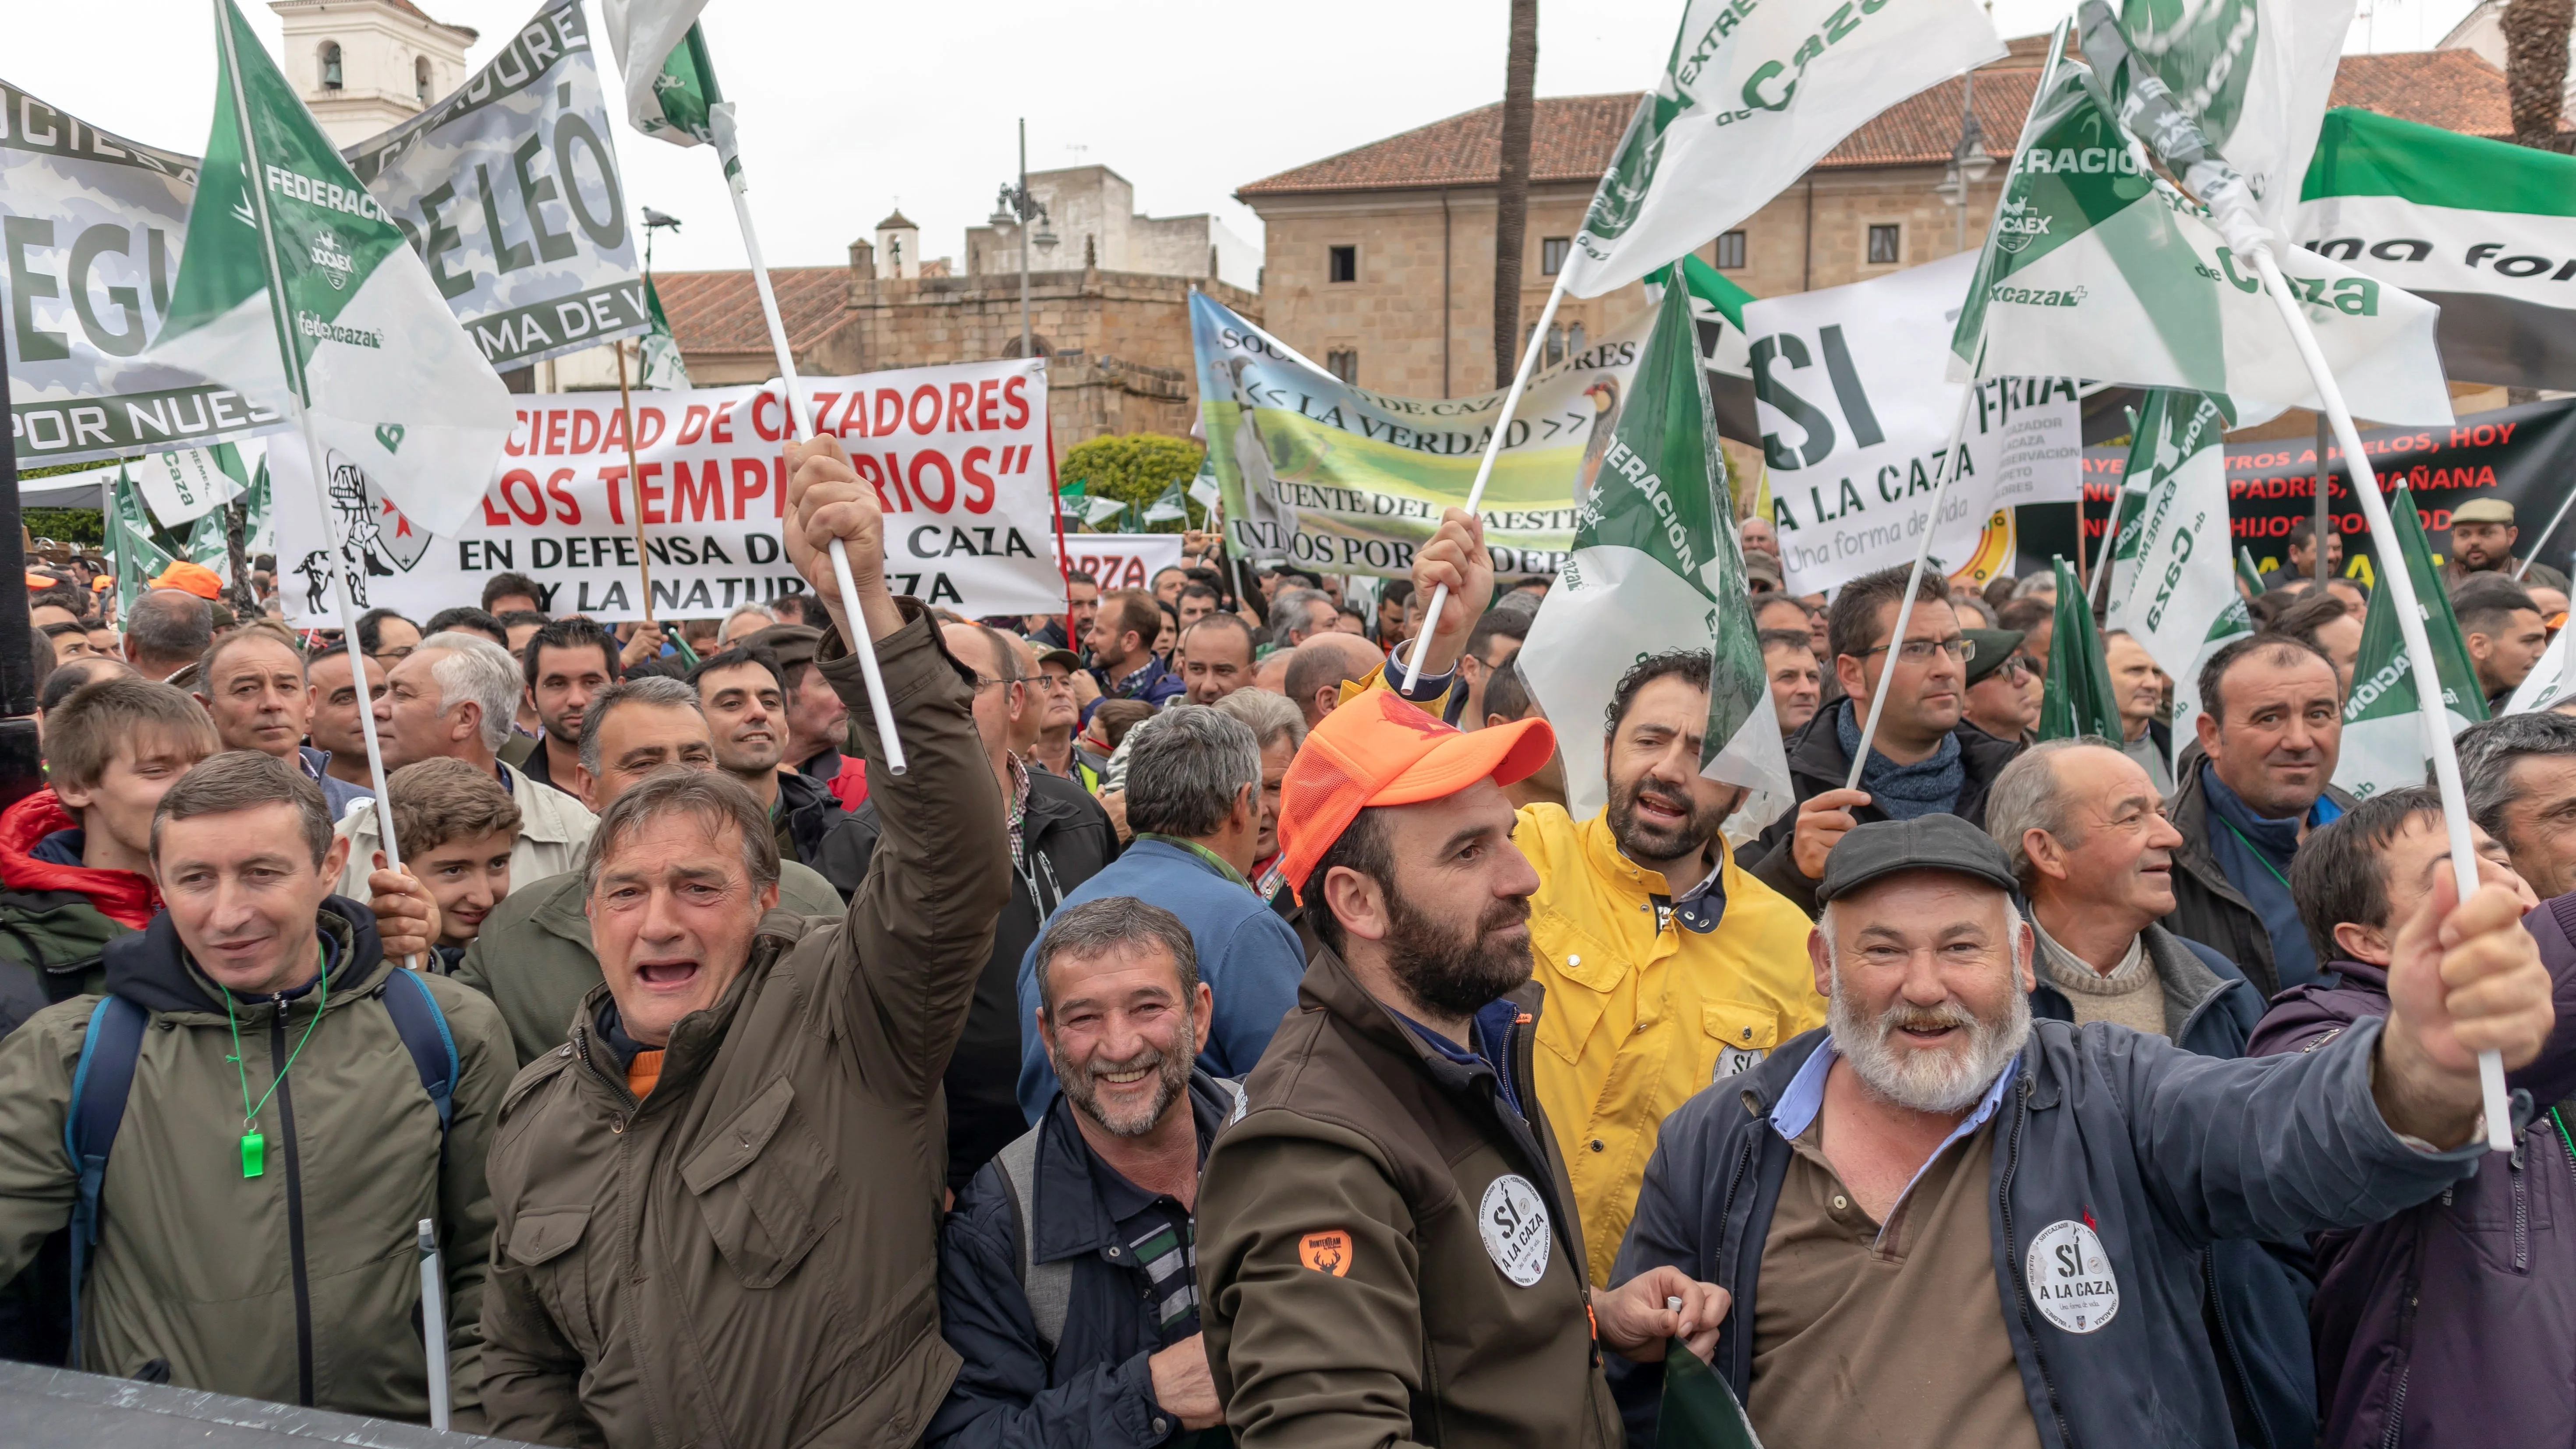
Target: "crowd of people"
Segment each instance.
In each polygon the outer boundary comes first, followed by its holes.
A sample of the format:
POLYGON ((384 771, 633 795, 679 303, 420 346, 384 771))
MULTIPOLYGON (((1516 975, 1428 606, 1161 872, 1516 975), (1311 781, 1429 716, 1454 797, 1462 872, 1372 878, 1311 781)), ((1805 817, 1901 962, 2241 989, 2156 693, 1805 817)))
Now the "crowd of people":
MULTIPOLYGON (((1768 820, 1700 767, 1715 679, 1708 652, 1641 657, 1609 696, 1548 717, 1517 662, 1549 580, 1497 581, 1476 520, 1458 511, 1382 586, 1199 555, 1130 590, 1071 573, 1062 615, 972 619, 889 593, 873 499, 832 439, 792 445, 788 555, 812 592, 669 628, 546 615, 537 585, 510 573, 424 622, 375 609, 342 640, 222 607, 213 574, 174 567, 108 628, 89 590, 30 576, 48 782, 0 819, 0 1356, 318 1408, 425 1422, 439 1344, 457 1426, 549 1445, 1655 1445, 1670 1354, 1704 1359, 1770 1445, 2446 1445, 2552 1441, 2576 1409, 2576 716, 2506 714, 2458 739, 2483 879, 2464 899, 2449 870, 2441 800, 2420 787, 2352 799, 2330 785, 2368 590, 2314 579, 2311 535, 2196 680, 2204 712, 2174 740, 2170 683, 2135 639, 2106 639, 2122 736, 2035 740, 2057 602, 2048 578, 1956 589, 1898 570, 1791 597, 1766 525, 1744 526, 1753 613, 1797 798, 1768 820), (2498 1050, 2515 1089, 2511 1152, 2488 1152, 2475 1062, 2498 1050), (909 768, 891 773, 853 638, 870 639, 909 768), (424 1328, 415 1237, 425 1219, 440 1245, 447 1321, 424 1328), (1609 803, 1584 819, 1567 809, 1566 759, 1600 762, 1609 803), (865 630, 853 629, 824 550, 846 544, 865 630), (1428 636, 1411 685, 1389 657, 1428 636)), ((2516 560, 2510 510, 2456 513, 2445 580, 2481 684, 2502 703, 2565 621, 2565 578, 2516 560)))

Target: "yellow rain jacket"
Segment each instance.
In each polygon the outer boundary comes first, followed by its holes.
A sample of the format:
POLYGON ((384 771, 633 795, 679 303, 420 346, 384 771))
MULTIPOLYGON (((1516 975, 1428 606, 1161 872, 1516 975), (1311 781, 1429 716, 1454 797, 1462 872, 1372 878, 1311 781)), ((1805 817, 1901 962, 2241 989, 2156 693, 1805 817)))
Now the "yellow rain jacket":
POLYGON ((1577 824, 1560 806, 1541 804, 1520 809, 1514 841, 1542 878, 1530 921, 1537 979, 1546 987, 1533 1062, 1540 1100, 1567 1166, 1595 1286, 1606 1286, 1663 1119, 1697 1091, 1753 1066, 1776 1045, 1825 1022, 1826 1000, 1816 993, 1806 945, 1811 923, 1797 907, 1721 854, 1723 908, 1715 930, 1699 934, 1657 910, 1653 897, 1677 893, 1661 874, 1632 865, 1619 851, 1604 813, 1577 824))

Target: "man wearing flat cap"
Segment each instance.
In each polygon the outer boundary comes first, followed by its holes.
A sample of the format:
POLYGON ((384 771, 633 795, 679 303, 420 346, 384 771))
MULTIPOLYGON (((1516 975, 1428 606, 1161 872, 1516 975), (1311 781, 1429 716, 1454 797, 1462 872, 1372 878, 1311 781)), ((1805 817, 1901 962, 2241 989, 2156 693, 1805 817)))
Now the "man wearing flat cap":
MULTIPOLYGON (((1818 1449, 1885 1440, 1888 1424, 1940 1425, 1943 1441, 2015 1449, 2092 1444, 2239 1442, 2203 1315, 2205 1249, 2225 1238, 2281 1239, 2377 1221, 2468 1176, 2485 1150, 2475 1052, 2497 1048, 2509 1066, 2534 1059, 2551 1025, 2550 982, 2511 890, 2492 884, 2460 903, 2446 873, 2395 947, 2391 1011, 2293 1057, 2213 1061, 2112 1021, 2031 1020, 2033 936, 2011 900, 2016 883, 2002 846, 1955 815, 1857 825, 1827 858, 1809 955, 1830 1019, 1745 1074, 1694 1097, 1666 1122, 1611 1282, 1677 1269, 1730 1295, 1712 1366, 1729 1381, 1770 1449, 1818 1449)), ((1620 1403, 1650 1441, 1660 1368, 1620 1370, 1620 1403)))
POLYGON ((1511 840, 1517 816, 1503 789, 1548 761, 1556 743, 1546 722, 1526 719, 1463 734, 1388 690, 1370 689, 1345 701, 1314 728, 1281 785, 1280 867, 1320 938, 1297 995, 1205 1165, 1196 1220, 1201 1319, 1212 1386, 1239 1443, 1269 1446, 1616 1446, 1622 1431, 1602 1372, 1603 1350, 1659 1358, 1675 1333, 1705 1352, 1714 1341, 1716 1290, 1668 1267, 1639 1274, 1620 1292, 1592 1290, 1567 1176, 1532 1073, 1542 991, 1531 980, 1530 899, 1541 881, 1511 840))
MULTIPOLYGON (((2467 501, 2451 511, 2450 554, 2442 569, 2442 583, 2447 591, 2478 573, 2496 573, 2513 580, 2524 566, 2514 552, 2518 537, 2515 506, 2505 499, 2489 497, 2467 501)), ((2528 587, 2548 587, 2564 593, 2569 587, 2568 575, 2545 564, 2533 561, 2517 580, 2528 587)))

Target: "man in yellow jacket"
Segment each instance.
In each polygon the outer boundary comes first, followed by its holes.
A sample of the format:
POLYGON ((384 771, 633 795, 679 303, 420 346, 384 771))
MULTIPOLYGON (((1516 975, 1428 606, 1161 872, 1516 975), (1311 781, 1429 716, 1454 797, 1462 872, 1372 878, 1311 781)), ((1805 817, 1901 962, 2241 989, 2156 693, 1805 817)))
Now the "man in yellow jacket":
MULTIPOLYGON (((1602 1285, 1626 1231, 1662 1119, 1696 1092, 1757 1064, 1774 1045, 1826 1022, 1805 950, 1811 922, 1794 904, 1735 865, 1719 829, 1743 790, 1699 776, 1711 667, 1707 654, 1665 654, 1643 659, 1626 674, 1610 701, 1603 744, 1609 804, 1581 822, 1553 803, 1523 806, 1512 841, 1541 877, 1530 923, 1536 977, 1546 989, 1536 1035, 1535 1072, 1542 1103, 1567 1167, 1596 1284, 1602 1285)), ((1463 640, 1491 597, 1493 575, 1478 519, 1453 508, 1412 565, 1416 598, 1446 583, 1450 591, 1415 688, 1400 692, 1433 713, 1444 713, 1463 640)), ((1409 644, 1380 677, 1345 689, 1388 686, 1401 679, 1409 644)), ((1578 721, 1567 720, 1559 739, 1579 749, 1578 721)))

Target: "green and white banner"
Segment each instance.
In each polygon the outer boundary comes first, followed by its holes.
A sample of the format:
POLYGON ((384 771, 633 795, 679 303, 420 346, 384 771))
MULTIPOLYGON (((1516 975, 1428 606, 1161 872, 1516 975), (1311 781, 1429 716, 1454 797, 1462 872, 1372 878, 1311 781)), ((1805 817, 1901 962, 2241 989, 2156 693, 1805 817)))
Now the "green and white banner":
POLYGON ((2576 158, 2403 121, 2354 107, 2328 111, 2306 181, 2294 233, 2301 246, 2439 305, 2438 347, 2450 376, 2491 384, 2557 390, 2576 389, 2576 158))
POLYGON ((1576 525, 1573 555, 1541 605, 1518 658, 1524 676, 1548 717, 1559 722, 1570 812, 1584 819, 1607 803, 1602 750, 1589 732, 1601 718, 1622 674, 1644 657, 1670 651, 1714 651, 1709 720, 1703 744, 1703 776, 1751 787, 1784 807, 1793 796, 1776 711, 1769 691, 1731 515, 1725 469, 1688 293, 1668 286, 1658 306, 1635 381, 1576 525))
POLYGON ((216 109, 184 257, 173 286, 168 319, 148 354, 154 362, 226 383, 282 414, 297 408, 328 473, 362 479, 432 532, 452 533, 473 514, 512 420, 511 396, 449 311, 420 257, 328 140, 230 0, 219 9, 219 70, 216 109))
POLYGON ((2193 740, 2200 707, 2198 674, 2208 654, 2251 629, 2248 611, 2234 584, 2227 480, 2222 445, 2225 417, 2215 401, 2203 395, 2151 389, 2136 420, 2124 476, 2119 531, 2113 540, 2107 628, 2130 633, 2174 683, 2171 738, 2176 753, 2193 740))
MULTIPOLYGON (((1788 588, 1793 594, 1828 590, 1870 571, 1912 563, 1961 399, 1961 384, 1943 378, 1944 338, 1975 259, 1964 254, 1864 282, 1751 302, 1742 309, 1775 524, 1788 588)), ((2020 503, 2075 502, 2081 490, 2081 411, 2074 382, 2067 379, 2010 377, 1977 383, 1956 480, 1944 491, 1930 551, 1946 574, 1966 569, 2001 532, 1994 518, 2020 503)))
MULTIPOLYGON (((1227 542, 1238 553, 1260 559, 1289 558, 1331 572, 1406 577, 1415 546, 1431 537, 1444 508, 1463 503, 1502 405, 1503 391, 1449 399, 1409 398, 1372 392, 1344 381, 1202 293, 1192 293, 1190 314, 1208 458, 1221 490, 1227 542)), ((1498 574, 1554 573, 1571 545, 1577 509, 1604 462, 1654 314, 1649 312, 1534 375, 1511 421, 1481 504, 1488 546, 1498 574)))
POLYGON ((249 435, 283 425, 281 413, 230 385, 157 362, 143 354, 167 317, 197 181, 198 159, 110 134, 0 81, 0 334, 10 369, 11 431, 22 467, 108 459, 249 435))
MULTIPOLYGON (((2200 135, 2244 183, 2257 219, 2279 237, 2289 236, 2301 186, 2355 8, 2355 0, 2126 0, 2115 26, 2132 63, 2120 86, 2134 92, 2150 75, 2164 87, 2172 104, 2195 122, 2200 135)), ((2098 65, 2109 66, 2103 28, 2114 23, 2102 0, 2090 0, 2083 7, 2083 50, 2098 65)), ((2153 141, 2156 133, 2132 121, 2134 130, 2153 141)))
POLYGON ((685 147, 714 141, 714 108, 723 104, 696 20, 709 0, 602 0, 606 28, 624 82, 630 122, 639 133, 685 147))
POLYGON ((1655 90, 1644 96, 1574 238, 1561 283, 1575 297, 1593 297, 1646 276, 1749 217, 1861 125, 1907 97, 2006 53, 1983 9, 1972 0, 1690 0, 1655 90))
POLYGON ((2576 668, 2571 668, 2570 659, 2576 659, 2576 651, 2571 651, 2570 640, 2576 632, 2562 627, 2551 640, 2541 659, 2497 714, 2501 716, 2543 710, 2576 691, 2576 668))
MULTIPOLYGON (((2420 709, 2419 684, 2388 593, 2383 589, 2368 615, 2344 711, 2340 755, 2331 783, 2363 799, 2386 789, 2426 784, 2431 750, 2420 709)), ((2431 558, 2411 491, 2397 486, 2385 500, 2430 645, 2452 735, 2489 717, 2450 602, 2431 558)))
POLYGON ((491 367, 504 370, 644 331, 652 320, 610 132, 610 121, 581 0, 548 0, 464 86, 409 121, 343 152, 352 169, 425 262, 437 289, 491 367))
MULTIPOLYGON (((2318 405, 2295 344, 2252 265, 2228 246, 2206 211, 2156 176, 2137 141, 2098 103, 2082 64, 2067 60, 2036 111, 2013 165, 1996 228, 1989 234, 1952 337, 1951 376, 2059 375, 2202 392, 2231 399, 2240 426, 2263 421, 2289 407, 2318 405)), ((2438 308, 2392 285, 2324 257, 2292 250, 2280 261, 2354 414, 2392 423, 2447 424, 2453 417, 2434 337, 2438 308)))

